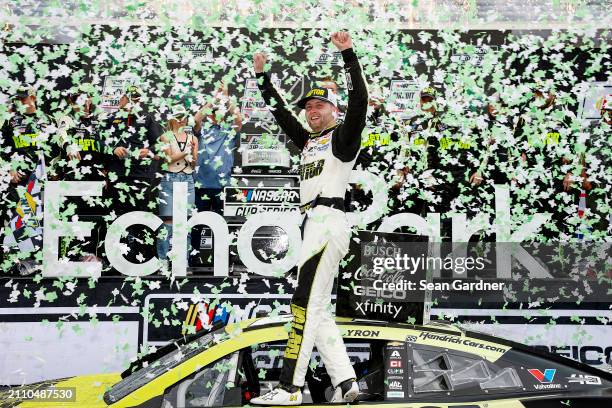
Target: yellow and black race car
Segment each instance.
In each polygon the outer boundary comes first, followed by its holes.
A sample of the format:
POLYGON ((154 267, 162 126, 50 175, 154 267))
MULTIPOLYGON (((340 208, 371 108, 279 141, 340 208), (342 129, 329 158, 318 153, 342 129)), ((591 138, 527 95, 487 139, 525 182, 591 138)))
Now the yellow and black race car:
MULTIPOLYGON (((337 319, 358 377, 360 395, 354 404, 423 408, 459 407, 463 408, 564 407, 612 407, 612 375, 569 359, 534 351, 518 344, 443 324, 416 326, 385 322, 337 319)), ((288 333, 289 315, 273 318, 261 318, 213 328, 173 342, 136 362, 123 373, 74 377, 6 389, 0 393, 0 407, 132 407, 149 408, 242 406, 277 383, 283 349, 288 333)), ((304 405, 315 406, 330 405, 331 384, 323 366, 318 366, 316 353, 307 376, 304 405)))

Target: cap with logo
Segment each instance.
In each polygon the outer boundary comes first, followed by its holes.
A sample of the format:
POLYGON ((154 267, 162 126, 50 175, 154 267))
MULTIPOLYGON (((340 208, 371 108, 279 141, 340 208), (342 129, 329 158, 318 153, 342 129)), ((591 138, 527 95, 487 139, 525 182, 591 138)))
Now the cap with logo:
POLYGON ((434 98, 437 96, 437 92, 435 88, 431 87, 427 87, 423 89, 422 89, 420 93, 420 97, 430 97, 434 98))
POLYGON ((170 117, 172 119, 182 120, 184 118, 188 115, 188 113, 186 109, 183 105, 177 105, 172 108, 172 109, 170 117))
POLYGON ((33 88, 24 86, 20 86, 14 93, 12 97, 12 99, 21 99, 26 98, 26 97, 35 95, 35 91, 33 88))
POLYGON ((134 98, 139 98, 142 96, 142 92, 140 88, 138 86, 134 85, 130 85, 126 88, 125 93, 125 95, 129 97, 130 99, 134 98))
POLYGON ((320 87, 315 87, 308 92, 305 97, 298 101, 297 106, 302 109, 304 109, 308 100, 313 99, 317 99, 322 100, 328 102, 337 107, 337 96, 331 89, 320 87))

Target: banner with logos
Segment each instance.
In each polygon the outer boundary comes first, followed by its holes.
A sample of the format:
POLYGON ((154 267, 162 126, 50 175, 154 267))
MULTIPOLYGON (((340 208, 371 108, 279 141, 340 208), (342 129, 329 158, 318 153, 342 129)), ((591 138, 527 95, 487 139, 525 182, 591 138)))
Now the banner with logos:
MULTIPOLYGON (((51 279, 37 280, 18 277, 0 288, 0 343, 4 351, 0 366, 0 384, 16 384, 75 375, 122 371, 142 347, 160 346, 184 334, 209 327, 215 320, 226 314, 226 321, 231 322, 288 312, 293 289, 291 279, 277 278, 246 279, 245 275, 230 278, 192 277, 171 284, 162 278, 101 278, 94 284, 85 280, 68 281, 61 289, 51 279)), ((485 308, 479 307, 476 300, 459 308, 450 299, 438 301, 431 311, 432 320, 451 320, 468 329, 490 334, 522 343, 604 369, 612 362, 612 339, 606 335, 612 312, 601 305, 590 303, 580 308, 564 303, 554 304, 546 311, 533 309, 529 315, 520 308, 491 304, 485 308)))

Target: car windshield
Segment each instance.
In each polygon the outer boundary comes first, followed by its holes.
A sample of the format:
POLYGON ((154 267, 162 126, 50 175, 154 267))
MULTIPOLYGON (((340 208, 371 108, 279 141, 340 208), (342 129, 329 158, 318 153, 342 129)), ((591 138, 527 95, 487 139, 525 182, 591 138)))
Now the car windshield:
POLYGON ((149 382, 208 348, 216 337, 218 337, 224 329, 220 329, 202 336, 191 342, 181 345, 177 345, 176 349, 164 355, 158 359, 143 367, 134 372, 115 385, 108 391, 104 394, 104 401, 109 404, 117 402, 126 396, 149 382))

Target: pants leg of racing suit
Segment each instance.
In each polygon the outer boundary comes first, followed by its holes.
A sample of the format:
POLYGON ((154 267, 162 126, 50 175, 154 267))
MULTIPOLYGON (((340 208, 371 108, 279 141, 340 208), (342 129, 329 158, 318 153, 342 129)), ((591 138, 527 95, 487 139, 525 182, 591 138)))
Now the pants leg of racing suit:
POLYGON ((344 213, 328 207, 319 206, 313 209, 306 222, 303 242, 298 265, 298 284, 291 303, 293 318, 287 346, 284 355, 283 366, 280 378, 281 382, 301 387, 303 386, 313 348, 316 345, 334 386, 350 378, 356 378, 339 330, 331 313, 331 295, 334 279, 338 271, 339 262, 348 251, 350 236, 350 229, 344 213))

